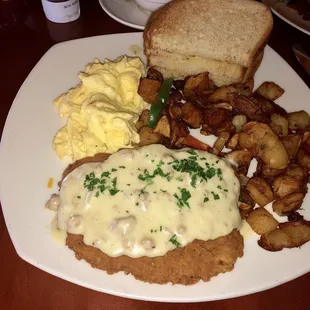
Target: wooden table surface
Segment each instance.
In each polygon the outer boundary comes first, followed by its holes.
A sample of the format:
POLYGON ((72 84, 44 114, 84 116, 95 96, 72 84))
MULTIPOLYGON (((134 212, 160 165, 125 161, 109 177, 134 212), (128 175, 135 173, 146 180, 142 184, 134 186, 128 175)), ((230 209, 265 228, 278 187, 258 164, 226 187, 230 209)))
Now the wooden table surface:
MULTIPOLYGON (((310 309, 310 273, 283 285, 263 292, 243 297, 220 301, 206 303, 186 304, 162 304, 125 299, 93 291, 70 283, 48 274, 25 262, 17 256, 4 222, 2 211, 0 211, 0 309, 6 310, 13 309, 30 310, 43 309, 86 309, 90 310, 101 309, 158 309, 211 309, 236 309, 240 310, 261 309, 310 309)), ((135 30, 118 23, 105 14, 99 5, 97 0, 81 0, 81 16, 78 21, 68 24, 53 24, 46 20, 41 7, 40 0, 28 0, 28 6, 24 22, 14 26, 0 29, 0 87, 1 93, 0 112, 0 129, 2 133, 6 117, 15 96, 22 83, 36 63, 51 46, 58 42, 83 37, 114 33, 131 32, 135 30)), ((299 65, 292 52, 291 45, 299 42, 310 53, 310 37, 292 27, 275 17, 274 29, 269 42, 270 46, 276 50, 294 69, 306 83, 310 87, 310 79, 299 65)))

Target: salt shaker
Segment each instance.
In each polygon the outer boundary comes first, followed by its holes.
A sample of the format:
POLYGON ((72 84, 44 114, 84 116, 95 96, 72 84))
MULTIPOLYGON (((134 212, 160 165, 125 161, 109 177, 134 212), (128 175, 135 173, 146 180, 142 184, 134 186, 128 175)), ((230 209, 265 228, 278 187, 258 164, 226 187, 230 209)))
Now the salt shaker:
POLYGON ((43 9, 45 13, 47 19, 53 22, 58 23, 65 23, 73 21, 79 18, 80 14, 80 5, 79 0, 42 0, 43 9))

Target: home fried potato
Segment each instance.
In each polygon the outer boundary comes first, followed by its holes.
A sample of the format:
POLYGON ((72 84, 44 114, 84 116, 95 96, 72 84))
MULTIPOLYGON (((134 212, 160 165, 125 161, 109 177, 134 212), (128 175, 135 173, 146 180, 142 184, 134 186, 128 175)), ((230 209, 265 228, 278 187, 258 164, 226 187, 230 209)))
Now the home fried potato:
POLYGON ((155 133, 153 129, 146 126, 144 126, 139 130, 140 140, 139 146, 145 146, 147 145, 161 143, 163 139, 163 137, 161 134, 157 133, 155 133))
POLYGON ((279 136, 287 136, 288 134, 288 130, 289 128, 287 119, 282 116, 278 114, 272 114, 270 124, 271 129, 279 136))
POLYGON ((307 168, 309 171, 310 169, 310 155, 307 155, 304 149, 299 149, 297 153, 296 159, 297 157, 297 162, 299 166, 307 168))
POLYGON ((273 183, 273 190, 276 198, 282 198, 293 193, 301 190, 301 180, 292 176, 288 175, 283 175, 276 177, 276 178, 273 183))
POLYGON ((262 166, 261 170, 261 174, 262 176, 272 178, 276 177, 282 173, 286 169, 270 169, 269 167, 263 166, 262 166))
POLYGON ((198 107, 194 104, 190 102, 186 102, 181 108, 181 117, 186 124, 191 128, 200 128, 203 122, 203 113, 202 109, 198 107))
POLYGON ((276 229, 261 236, 258 242, 259 246, 260 246, 266 250, 271 251, 279 251, 285 248, 290 248, 299 247, 306 243, 306 242, 310 241, 310 226, 309 222, 305 221, 297 221, 295 222, 288 222, 279 224, 279 228, 276 229))
POLYGON ((163 81, 163 77, 161 73, 159 71, 152 67, 149 67, 147 71, 147 78, 160 81, 161 82, 163 81))
POLYGON ((138 90, 138 94, 142 97, 144 101, 151 104, 154 103, 157 97, 159 90, 161 86, 161 81, 146 78, 142 78, 140 81, 138 90))
POLYGON ((286 175, 291 176, 299 180, 304 183, 306 182, 308 172, 307 169, 297 166, 290 167, 286 172, 286 175))
POLYGON ((143 110, 136 124, 135 125, 136 129, 139 131, 142 127, 147 126, 149 121, 149 117, 150 111, 146 109, 147 110, 143 110))
POLYGON ((175 102, 171 103, 168 103, 167 108, 168 113, 171 119, 174 119, 179 120, 181 118, 182 112, 182 106, 183 104, 179 102, 175 102))
POLYGON ((204 110, 204 114, 203 116, 205 124, 212 128, 216 128, 220 126, 221 124, 230 119, 231 115, 231 113, 229 110, 222 108, 218 108, 216 109, 206 109, 204 110))
POLYGON ((227 148, 231 149, 235 149, 237 147, 239 138, 238 134, 237 133, 235 134, 228 140, 227 144, 227 148))
POLYGON ((254 156, 252 152, 246 149, 242 149, 240 150, 235 150, 230 152, 225 155, 225 158, 231 163, 237 166, 249 165, 254 156))
POLYGON ((169 120, 168 119, 165 115, 161 117, 156 126, 154 130, 154 133, 158 133, 168 138, 170 138, 171 131, 170 124, 169 120))
POLYGON ((221 102, 222 101, 227 102, 229 101, 228 94, 231 93, 236 92, 237 90, 235 87, 231 86, 222 86, 209 95, 208 94, 207 100, 208 102, 213 103, 221 102))
POLYGON ((171 146, 180 147, 181 147, 184 142, 184 138, 189 135, 189 130, 185 123, 182 120, 178 119, 174 119, 170 121, 171 131, 170 138, 171 142, 171 146))
POLYGON ((257 234, 262 235, 267 233, 276 229, 279 224, 277 220, 273 217, 271 213, 269 212, 264 208, 258 208, 254 210, 248 215, 248 216, 246 220, 251 227, 257 234))
POLYGON ((184 90, 183 92, 185 97, 190 98, 190 97, 194 97, 195 94, 198 94, 206 90, 211 90, 209 89, 213 86, 213 82, 210 80, 208 72, 204 72, 199 74, 188 77, 185 81, 184 90))
POLYGON ((269 184, 263 179, 259 177, 252 177, 248 182, 246 188, 248 191, 253 200, 261 207, 263 207, 269 203, 273 201, 274 198, 272 190, 269 184))
POLYGON ((294 158, 296 155, 298 151, 302 141, 302 136, 298 134, 290 134, 286 136, 281 138, 281 142, 282 142, 285 148, 290 159, 294 158))
POLYGON ((217 155, 222 151, 230 136, 231 135, 227 132, 222 132, 218 137, 213 146, 213 154, 217 155))
POLYGON ((288 121, 289 129, 294 130, 300 131, 308 129, 310 125, 310 118, 308 113, 302 110, 302 111, 287 113, 285 117, 286 117, 288 121))
POLYGON ((268 81, 264 82, 256 89, 255 93, 256 93, 268 99, 273 101, 277 99, 283 95, 284 93, 284 88, 283 90, 280 86, 273 82, 266 82, 268 81))
POLYGON ((301 192, 297 192, 290 194, 283 198, 274 201, 272 207, 274 212, 275 212, 280 216, 282 216, 292 212, 298 210, 302 204, 305 194, 301 192))
POLYGON ((239 133, 239 144, 242 149, 248 149, 252 151, 254 155, 261 159, 266 166, 272 169, 282 169, 286 168, 289 162, 289 158, 285 148, 278 136, 277 136, 267 124, 256 122, 247 122, 243 127, 243 131, 239 133))

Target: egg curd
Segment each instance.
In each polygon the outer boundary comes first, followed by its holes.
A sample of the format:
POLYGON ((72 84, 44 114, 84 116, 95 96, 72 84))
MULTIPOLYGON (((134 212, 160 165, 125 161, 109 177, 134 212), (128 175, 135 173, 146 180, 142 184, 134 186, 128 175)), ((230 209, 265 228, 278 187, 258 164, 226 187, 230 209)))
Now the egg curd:
POLYGON ((77 86, 71 89, 57 98, 53 103, 58 108, 60 117, 67 119, 67 124, 58 131, 53 141, 53 147, 60 158, 68 156, 75 160, 94 155, 102 152, 109 153, 113 153, 122 148, 131 148, 134 144, 138 144, 140 141, 135 125, 141 112, 147 105, 137 92, 140 79, 145 73, 145 69, 144 65, 140 59, 124 56, 112 61, 106 60, 103 64, 96 58, 94 62, 87 65, 84 72, 80 72, 78 76, 81 81, 77 86))

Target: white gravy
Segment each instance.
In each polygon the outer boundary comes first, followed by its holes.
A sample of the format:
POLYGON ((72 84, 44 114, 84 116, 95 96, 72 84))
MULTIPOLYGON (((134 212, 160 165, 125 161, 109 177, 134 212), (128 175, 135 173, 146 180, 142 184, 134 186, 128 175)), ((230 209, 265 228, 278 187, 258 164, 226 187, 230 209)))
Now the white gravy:
POLYGON ((170 150, 161 145, 151 145, 137 149, 123 150, 111 155, 104 163, 90 163, 82 165, 73 171, 63 180, 60 192, 60 204, 57 215, 58 228, 70 233, 83 235, 85 244, 93 246, 112 257, 123 255, 134 257, 146 256, 150 257, 161 256, 179 246, 184 246, 196 239, 203 240, 212 240, 228 234, 234 229, 240 227, 241 220, 238 208, 238 201, 240 189, 240 184, 231 167, 226 161, 204 151, 183 150, 170 150))

